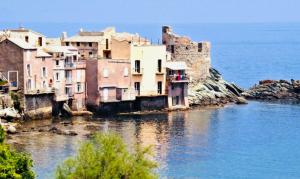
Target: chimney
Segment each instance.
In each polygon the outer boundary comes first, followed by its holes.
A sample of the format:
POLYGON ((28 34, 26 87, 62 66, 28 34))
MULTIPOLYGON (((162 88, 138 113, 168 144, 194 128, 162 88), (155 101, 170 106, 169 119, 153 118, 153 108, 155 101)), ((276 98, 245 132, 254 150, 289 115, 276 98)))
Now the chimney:
POLYGON ((62 37, 61 35, 62 40, 63 40, 67 38, 67 32, 62 32, 62 37))

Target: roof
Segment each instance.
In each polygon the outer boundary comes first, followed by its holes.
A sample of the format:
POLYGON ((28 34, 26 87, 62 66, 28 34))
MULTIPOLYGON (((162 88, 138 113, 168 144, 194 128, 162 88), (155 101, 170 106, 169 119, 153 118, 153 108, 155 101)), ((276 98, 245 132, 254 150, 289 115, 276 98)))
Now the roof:
POLYGON ((172 62, 167 62, 166 64, 166 68, 168 68, 172 70, 184 70, 189 69, 186 64, 185 62, 181 61, 174 61, 172 62))
POLYGON ((51 55, 45 52, 42 48, 38 48, 37 51, 37 57, 51 57, 51 55))
POLYGON ((26 32, 30 32, 43 37, 47 37, 46 36, 38 32, 37 32, 30 29, 21 28, 17 29, 9 29, 8 31, 16 33, 21 32, 21 33, 26 32))
POLYGON ((47 38, 46 40, 46 44, 49 45, 61 45, 61 39, 59 38, 47 38))
POLYGON ((25 41, 17 38, 7 38, 2 41, 7 40, 15 44, 21 48, 24 49, 38 49, 25 41))
POLYGON ((102 36, 84 36, 77 35, 64 39, 65 42, 100 42, 105 38, 102 36))
POLYGON ((60 53, 65 53, 66 55, 70 54, 68 55, 76 55, 78 50, 77 49, 77 48, 70 46, 64 46, 48 45, 50 46, 46 46, 45 49, 47 52, 60 53))

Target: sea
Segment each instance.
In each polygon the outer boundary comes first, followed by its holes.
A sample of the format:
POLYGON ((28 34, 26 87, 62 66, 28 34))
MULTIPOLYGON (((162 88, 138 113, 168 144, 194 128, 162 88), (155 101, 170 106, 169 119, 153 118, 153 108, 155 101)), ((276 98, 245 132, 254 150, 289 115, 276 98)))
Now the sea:
MULTIPOLYGON (((157 171, 161 178, 195 178, 212 179, 219 178, 224 179, 247 178, 251 179, 288 178, 300 178, 300 106, 296 104, 286 104, 271 102, 250 101, 248 105, 228 105, 223 108, 201 108, 183 112, 175 112, 127 117, 105 118, 93 118, 101 127, 101 131, 113 130, 120 134, 124 139, 128 146, 140 143, 153 146, 156 160, 159 164, 157 171)), ((81 29, 95 31, 100 30, 108 26, 115 26, 117 31, 124 32, 138 33, 155 43, 161 43, 161 25, 171 25, 175 33, 188 36, 197 41, 210 41, 212 46, 211 56, 212 60, 212 66, 220 72, 225 80, 232 82, 246 89, 265 79, 300 79, 300 23, 228 23, 184 24, 123 24, 49 23, 28 23, 21 26, 33 29, 50 37, 58 37, 63 32, 67 32, 70 36, 75 34, 81 29)), ((23 150, 31 154, 35 164, 34 169, 37 174, 37 178, 53 178, 56 166, 66 158, 75 154, 79 141, 85 140, 77 137, 59 136, 33 137, 22 137, 24 143, 23 150)), ((7 23, 1 23, 0 29, 16 28, 21 24, 7 23)))

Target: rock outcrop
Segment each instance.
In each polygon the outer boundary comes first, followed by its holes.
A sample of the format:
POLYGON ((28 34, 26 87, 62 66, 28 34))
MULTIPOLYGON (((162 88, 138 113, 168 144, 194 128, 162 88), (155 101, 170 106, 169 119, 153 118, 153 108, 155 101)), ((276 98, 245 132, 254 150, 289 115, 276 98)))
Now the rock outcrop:
POLYGON ((244 90, 232 83, 228 83, 227 81, 223 80, 221 74, 216 70, 212 68, 209 69, 210 73, 206 80, 202 81, 194 81, 189 84, 189 102, 191 106, 199 105, 203 106, 208 105, 223 105, 232 102, 238 104, 246 104, 247 102, 242 96, 241 94, 244 90))
POLYGON ((300 81, 290 80, 292 81, 280 80, 262 80, 264 81, 260 81, 258 85, 257 84, 242 94, 245 98, 249 99, 258 100, 276 100, 291 101, 300 102, 300 81))

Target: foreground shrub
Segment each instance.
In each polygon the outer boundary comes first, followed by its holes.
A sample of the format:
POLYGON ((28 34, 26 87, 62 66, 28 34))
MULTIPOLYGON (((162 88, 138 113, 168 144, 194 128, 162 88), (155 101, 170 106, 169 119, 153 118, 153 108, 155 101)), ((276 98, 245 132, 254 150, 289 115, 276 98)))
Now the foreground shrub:
POLYGON ((31 179, 35 177, 33 170, 32 172, 33 163, 29 156, 23 153, 20 153, 13 150, 7 145, 3 143, 5 137, 3 128, 2 128, 0 124, 0 137, 1 141, 0 146, 0 178, 2 179, 6 178, 11 179, 17 179, 22 178, 27 179, 31 179))
POLYGON ((148 179, 157 178, 157 176, 153 170, 157 167, 157 164, 151 160, 147 158, 151 153, 150 147, 142 149, 140 146, 137 146, 134 152, 129 153, 124 143, 120 137, 115 134, 96 134, 91 140, 82 144, 78 151, 76 156, 68 159, 64 161, 64 163, 57 167, 56 174, 56 179, 94 179, 121 178, 128 179, 132 178, 141 179, 139 178, 148 179))

